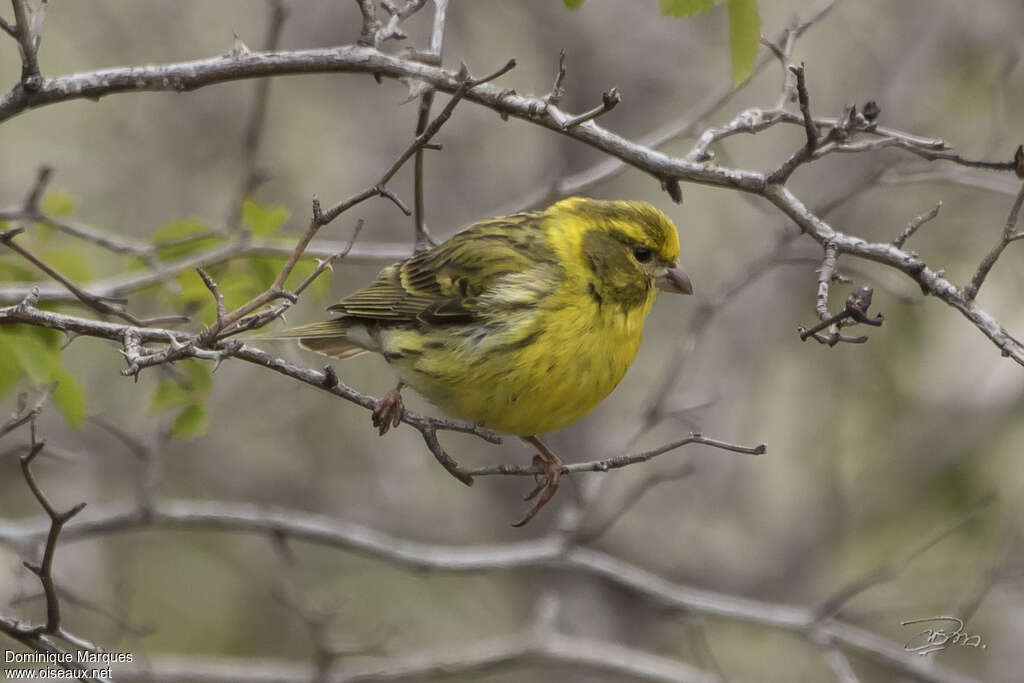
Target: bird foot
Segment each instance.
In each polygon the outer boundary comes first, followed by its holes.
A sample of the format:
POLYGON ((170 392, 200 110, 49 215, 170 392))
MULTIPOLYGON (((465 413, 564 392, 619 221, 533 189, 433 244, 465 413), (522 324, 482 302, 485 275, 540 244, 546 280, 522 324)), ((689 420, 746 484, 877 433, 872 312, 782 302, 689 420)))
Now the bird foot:
POLYGON ((558 490, 560 479, 564 465, 563 461, 559 458, 534 437, 529 437, 528 441, 538 447, 539 454, 533 457, 533 465, 544 469, 534 475, 536 485, 534 489, 524 497, 525 502, 537 498, 533 506, 521 520, 512 524, 513 527, 521 527, 528 523, 551 499, 558 490))
POLYGON ((397 385, 378 401, 372 413, 372 425, 378 429, 381 436, 387 433, 392 426, 396 427, 400 424, 404 411, 404 405, 400 392, 406 383, 400 381, 397 385))

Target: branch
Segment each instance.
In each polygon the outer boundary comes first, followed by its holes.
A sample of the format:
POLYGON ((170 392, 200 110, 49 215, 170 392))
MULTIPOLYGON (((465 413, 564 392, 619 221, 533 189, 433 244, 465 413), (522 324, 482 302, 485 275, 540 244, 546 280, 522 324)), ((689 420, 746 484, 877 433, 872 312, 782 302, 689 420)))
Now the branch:
POLYGON ((44 442, 36 441, 33 428, 32 445, 28 453, 20 458, 21 469, 26 482, 35 497, 50 519, 50 526, 41 563, 36 566, 25 561, 25 566, 38 577, 45 593, 47 618, 45 626, 39 629, 39 633, 60 634, 61 625, 59 601, 52 574, 53 562, 60 533, 65 524, 85 507, 86 503, 82 502, 63 512, 58 512, 51 504, 37 483, 31 469, 31 463, 44 447, 44 442))
MULTIPOLYGON (((762 444, 752 447, 733 444, 706 437, 699 433, 692 433, 687 437, 651 450, 635 454, 618 456, 596 461, 565 464, 561 470, 562 474, 570 474, 580 472, 604 472, 648 461, 658 456, 692 443, 701 444, 736 453, 758 455, 766 453, 766 446, 762 444)), ((504 465, 488 466, 467 470, 466 474, 471 476, 502 475, 526 476, 545 473, 543 467, 536 465, 504 465)))
MULTIPOLYGON (((812 337, 821 343, 833 346, 838 342, 857 343, 866 343, 867 337, 852 338, 839 335, 838 328, 859 323, 877 327, 883 325, 884 317, 881 313, 871 318, 866 314, 873 297, 873 288, 865 283, 848 295, 844 309, 835 315, 829 315, 823 301, 819 300, 818 314, 822 321, 810 328, 797 328, 802 342, 812 337), (818 335, 825 328, 832 328, 828 335, 818 335)), ((836 247, 831 243, 826 249, 830 247, 834 254, 836 247)), ((819 296, 822 290, 819 283, 819 296)), ((824 293, 827 298, 827 285, 824 293)), ((826 265, 829 260, 826 255, 826 265)), ((823 265, 822 272, 826 269, 823 265)))
POLYGON ((12 431, 23 425, 34 421, 38 416, 56 388, 56 384, 52 384, 44 390, 33 406, 27 408, 27 394, 20 394, 18 398, 18 405, 17 409, 0 427, 0 439, 12 431))
MULTIPOLYGON (((90 292, 105 299, 119 299, 136 290, 169 281, 182 272, 193 270, 197 267, 204 268, 245 256, 256 255, 289 256, 294 252, 295 242, 279 239, 245 239, 241 237, 230 242, 178 260, 160 264, 158 268, 145 271, 127 273, 89 282, 90 292)), ((39 300, 45 302, 78 301, 76 297, 62 286, 47 282, 35 283, 10 283, 0 284, 0 303, 10 304, 20 302, 32 287, 39 288, 39 300)), ((412 252, 407 243, 378 243, 372 245, 356 246, 347 254, 346 261, 357 263, 378 263, 382 261, 392 262, 408 257, 412 252)), ((328 258, 345 249, 348 242, 331 240, 313 239, 304 251, 304 257, 328 258)))
MULTIPOLYGON (((0 632, 37 652, 50 654, 67 653, 53 642, 53 638, 58 638, 79 649, 94 651, 98 649, 95 645, 69 632, 63 627, 61 619, 60 598, 53 576, 53 566, 58 542, 64 526, 87 505, 84 501, 63 512, 57 511, 36 481, 31 465, 33 461, 45 447, 45 442, 37 440, 35 422, 44 402, 50 395, 54 387, 50 387, 33 409, 28 412, 31 434, 29 451, 19 459, 23 478, 36 500, 46 513, 45 541, 40 564, 34 564, 26 561, 22 564, 39 579, 45 601, 46 620, 43 625, 33 626, 0 616, 0 632)), ((73 658, 70 663, 62 660, 54 662, 66 671, 73 671, 73 658)), ((19 405, 19 413, 24 411, 24 406, 19 405)), ((24 403, 23 396, 18 403, 24 403)))
MULTIPOLYGON (((310 513, 245 504, 179 500, 160 503, 148 518, 130 507, 118 506, 97 509, 90 519, 72 523, 65 529, 65 542, 142 529, 193 530, 275 534, 299 541, 344 550, 409 568, 459 572, 512 569, 525 567, 548 568, 600 578, 634 593, 663 607, 742 621, 796 633, 819 642, 829 642, 918 680, 936 683, 976 683, 975 679, 906 652, 902 645, 837 618, 818 620, 813 609, 750 599, 669 581, 609 554, 583 547, 567 547, 557 533, 531 540, 488 545, 452 546, 422 543, 393 536, 360 525, 310 513)), ((45 536, 46 525, 42 521, 0 522, 0 541, 19 544, 45 536)))
MULTIPOLYGON (((568 667, 584 676, 589 672, 609 675, 618 680, 635 680, 670 683, 719 683, 718 676, 669 658, 611 642, 550 632, 542 639, 528 633, 514 634, 390 656, 385 661, 351 664, 321 679, 330 683, 380 683, 400 681, 446 680, 453 676, 469 677, 461 680, 473 680, 489 672, 536 666, 568 667)), ((284 661, 221 658, 217 659, 160 657, 147 662, 146 668, 118 669, 118 681, 156 683, 187 680, 208 683, 271 680, 280 683, 305 683, 316 678, 317 668, 284 661)))
POLYGON ((927 212, 919 215, 910 221, 900 235, 892 241, 892 245, 898 248, 902 248, 907 239, 913 235, 921 226, 937 217, 942 206, 942 202, 940 200, 934 208, 927 212))
MULTIPOLYGON (((200 348, 199 334, 151 327, 136 327, 103 321, 91 320, 38 309, 31 305, 18 305, 0 308, 0 324, 19 322, 104 339, 135 347, 135 353, 141 355, 144 343, 160 343, 169 345, 164 351, 157 352, 176 358, 191 357, 205 359, 216 357, 236 358, 271 370, 327 392, 371 410, 376 406, 377 400, 361 393, 339 381, 333 372, 322 372, 298 366, 253 347, 235 342, 219 345, 213 350, 200 348)), ((444 419, 426 417, 405 410, 401 420, 421 432, 428 430, 463 432, 477 436, 491 443, 500 443, 500 438, 490 431, 478 426, 444 419)))
POLYGON ((622 100, 621 96, 617 89, 613 87, 609 91, 602 93, 602 103, 587 111, 578 115, 563 120, 559 123, 563 130, 570 129, 597 118, 610 111, 622 100))
POLYGON ((39 6, 34 8, 29 4, 29 0, 12 0, 15 22, 13 27, 9 25, 5 26, 5 30, 17 39, 22 61, 22 67, 20 87, 29 93, 33 93, 39 89, 43 80, 38 61, 38 51, 40 40, 38 33, 38 28, 41 24, 46 0, 39 6))
POLYGON ((983 259, 979 265, 969 285, 964 288, 964 297, 968 302, 973 301, 988 274, 1006 247, 1012 242, 1024 237, 1024 233, 1015 231, 1021 209, 1024 204, 1024 184, 1022 184, 1007 218, 1000 240, 983 259))
POLYGON ((990 506, 994 498, 988 497, 973 505, 968 512, 953 520, 944 523, 886 564, 853 581, 824 600, 817 610, 818 617, 823 619, 835 616, 845 604, 858 595, 871 588, 896 578, 914 559, 959 529, 967 522, 976 517, 990 506))
MULTIPOLYGON (((414 163, 414 232, 413 249, 415 254, 424 251, 435 245, 430 238, 424 223, 425 208, 424 189, 424 144, 416 148, 414 163)), ((435 10, 430 50, 423 61, 440 66, 446 20, 448 0, 435 0, 435 10)), ((415 133, 417 137, 423 135, 427 128, 435 91, 430 87, 420 96, 420 102, 415 133)))
MULTIPOLYGON (((254 96, 245 130, 242 153, 244 172, 237 196, 232 203, 227 222, 228 229, 234 231, 241 227, 243 202, 263 183, 267 180, 267 172, 259 166, 259 155, 263 140, 270 83, 270 79, 260 79, 256 82, 254 96)), ((273 51, 278 48, 283 27, 288 14, 283 0, 268 0, 270 12, 263 47, 265 51, 273 51)))
POLYGON ((328 224, 345 211, 374 196, 390 197, 407 215, 409 209, 385 186, 408 159, 428 142, 450 117, 455 106, 472 88, 501 76, 516 65, 511 59, 504 67, 483 79, 473 79, 465 75, 460 86, 444 109, 409 146, 384 174, 376 184, 337 204, 326 211, 322 211, 318 200, 314 197, 312 205, 312 216, 308 227, 295 246, 272 284, 266 290, 232 312, 219 316, 216 322, 207 329, 198 341, 202 345, 208 345, 237 332, 252 329, 259 324, 264 324, 275 316, 258 315, 250 319, 247 325, 240 324, 243 319, 274 300, 284 298, 294 303, 297 294, 285 290, 285 283, 320 228, 328 224))
POLYGON ((917 256, 885 243, 873 243, 837 231, 820 218, 812 213, 785 187, 771 183, 765 188, 764 196, 823 246, 831 241, 836 243, 839 253, 851 254, 886 265, 902 272, 917 283, 925 293, 935 296, 960 312, 998 347, 1006 357, 1010 357, 1019 364, 1024 365, 1024 345, 1003 328, 995 318, 968 299, 949 281, 938 272, 931 269, 917 256))
POLYGON ((77 300, 103 315, 111 315, 122 319, 135 325, 144 325, 159 322, 166 323, 187 321, 188 317, 179 315, 165 316, 143 321, 114 304, 114 300, 92 294, 80 288, 57 270, 25 248, 15 242, 14 238, 23 232, 22 227, 0 232, 0 241, 8 247, 65 287, 77 300))

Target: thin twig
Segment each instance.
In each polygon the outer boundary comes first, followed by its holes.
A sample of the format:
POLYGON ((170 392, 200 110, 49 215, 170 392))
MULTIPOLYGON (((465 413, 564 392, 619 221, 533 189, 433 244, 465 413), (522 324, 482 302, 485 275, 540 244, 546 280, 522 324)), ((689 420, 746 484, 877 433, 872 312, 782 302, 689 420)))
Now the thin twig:
MULTIPOLYGON (((581 472, 604 472, 651 460, 656 457, 689 444, 701 444, 737 453, 759 455, 766 452, 766 446, 762 444, 751 447, 730 443, 707 437, 699 433, 694 432, 687 437, 641 453, 617 456, 600 460, 578 463, 565 464, 561 471, 563 475, 581 472)), ((470 476, 503 475, 530 476, 546 472, 542 466, 536 465, 503 464, 464 470, 470 476)))
POLYGON ((987 497, 974 504, 967 512, 952 520, 943 523, 889 562, 865 575, 854 580, 825 599, 816 610, 819 620, 835 616, 843 606, 853 598, 871 588, 896 578, 914 559, 941 541, 987 509, 993 501, 995 497, 987 497))
POLYGON ((602 103, 588 111, 563 121, 560 124, 563 130, 567 130, 597 118, 610 111, 618 104, 620 103, 622 98, 617 89, 613 87, 608 91, 602 94, 602 103))
POLYGON ((203 268, 197 266, 196 271, 213 296, 216 304, 216 319, 219 325, 226 314, 225 302, 224 297, 214 280, 206 272, 203 268))
MULTIPOLYGON (((909 677, 932 683, 976 683, 975 679, 932 661, 907 653, 902 644, 838 618, 818 620, 814 609, 732 595, 665 579, 650 571, 608 553, 584 547, 568 547, 558 532, 537 538, 485 545, 449 545, 425 543, 395 536, 351 522, 304 511, 270 508, 264 505, 195 500, 172 500, 161 503, 150 517, 141 516, 133 505, 111 505, 95 511, 90 519, 71 523, 65 531, 65 543, 138 529, 170 530, 275 535, 374 558, 402 567, 452 572, 507 571, 519 568, 541 568, 600 579, 664 608, 752 623, 833 644, 909 677)), ((27 520, 16 523, 0 523, 0 539, 13 543, 22 543, 45 537, 48 525, 42 520, 27 520)))
MULTIPOLYGON (((136 325, 141 325, 145 322, 119 307, 111 304, 113 300, 94 295, 82 289, 53 267, 14 241, 15 237, 24 231, 20 228, 17 228, 0 233, 0 241, 49 276, 58 282, 70 292, 81 302, 101 314, 114 316, 136 325)), ((170 316, 169 320, 188 321, 186 316, 170 316)))
MULTIPOLYGON (((228 231, 238 230, 241 225, 243 202, 267 179, 266 172, 260 167, 259 157, 264 135, 266 115, 269 98, 270 79, 260 79, 256 81, 254 95, 243 139, 243 164, 244 170, 238 193, 233 200, 227 223, 228 231)), ((263 43, 263 49, 268 52, 278 49, 283 27, 288 14, 283 0, 267 0, 270 12, 267 24, 267 30, 263 43)))
POLYGON ((38 50, 40 42, 40 37, 36 31, 40 22, 36 21, 37 15, 44 11, 45 1, 38 7, 34 8, 30 5, 29 0, 12 0, 15 22, 12 35, 17 39, 22 61, 21 84, 27 92, 34 92, 38 90, 43 82, 38 61, 38 50))
POLYGON ((44 447, 44 442, 35 440, 34 430, 30 452, 20 458, 21 467, 24 478, 31 491, 50 519, 50 528, 44 549, 42 561, 38 566, 27 562, 24 565, 38 577, 45 593, 47 618, 45 626, 40 629, 41 633, 58 634, 61 628, 59 599, 52 573, 57 543, 64 524, 78 513, 87 505, 84 501, 63 512, 59 512, 54 508, 37 483, 31 469, 31 463, 44 447))
POLYGON ((0 438, 1 438, 17 428, 35 420, 42 410, 56 388, 56 384, 50 384, 43 392, 37 400, 30 408, 26 406, 27 400, 27 395, 23 394, 19 396, 19 403, 18 408, 0 427, 0 438))
POLYGON ((1024 200, 1024 184, 1022 184, 1009 213, 1000 240, 983 259, 979 265, 969 284, 964 289, 964 296, 967 301, 973 301, 990 271, 1006 247, 1012 242, 1024 237, 1024 232, 1016 232, 1015 230, 1024 200))
POLYGON ((942 206, 942 201, 939 201, 934 208, 927 212, 917 216, 909 222, 904 230, 893 240, 892 244, 898 248, 902 248, 905 243, 921 226, 937 217, 942 206))

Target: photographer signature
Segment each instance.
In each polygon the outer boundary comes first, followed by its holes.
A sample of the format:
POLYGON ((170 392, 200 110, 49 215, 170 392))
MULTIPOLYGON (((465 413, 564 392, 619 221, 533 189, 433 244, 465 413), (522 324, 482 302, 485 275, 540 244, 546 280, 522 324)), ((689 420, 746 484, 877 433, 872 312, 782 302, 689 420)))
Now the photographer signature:
POLYGON ((956 645, 986 649, 988 645, 983 643, 980 635, 969 635, 964 629, 964 621, 956 617, 941 616, 937 617, 914 619, 901 622, 902 627, 917 624, 934 624, 934 626, 926 628, 911 638, 903 648, 908 652, 921 655, 925 655, 943 650, 952 645, 956 645), (954 626, 951 631, 946 630, 954 626))

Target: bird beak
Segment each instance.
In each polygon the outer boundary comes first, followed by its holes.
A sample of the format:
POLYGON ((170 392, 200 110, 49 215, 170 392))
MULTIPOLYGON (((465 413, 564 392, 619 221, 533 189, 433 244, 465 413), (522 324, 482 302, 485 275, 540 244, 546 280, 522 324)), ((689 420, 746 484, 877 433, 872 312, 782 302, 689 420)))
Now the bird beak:
POLYGON ((655 278, 655 286, 662 291, 688 295, 693 295, 693 287, 689 277, 675 266, 670 266, 664 270, 664 272, 655 278))

